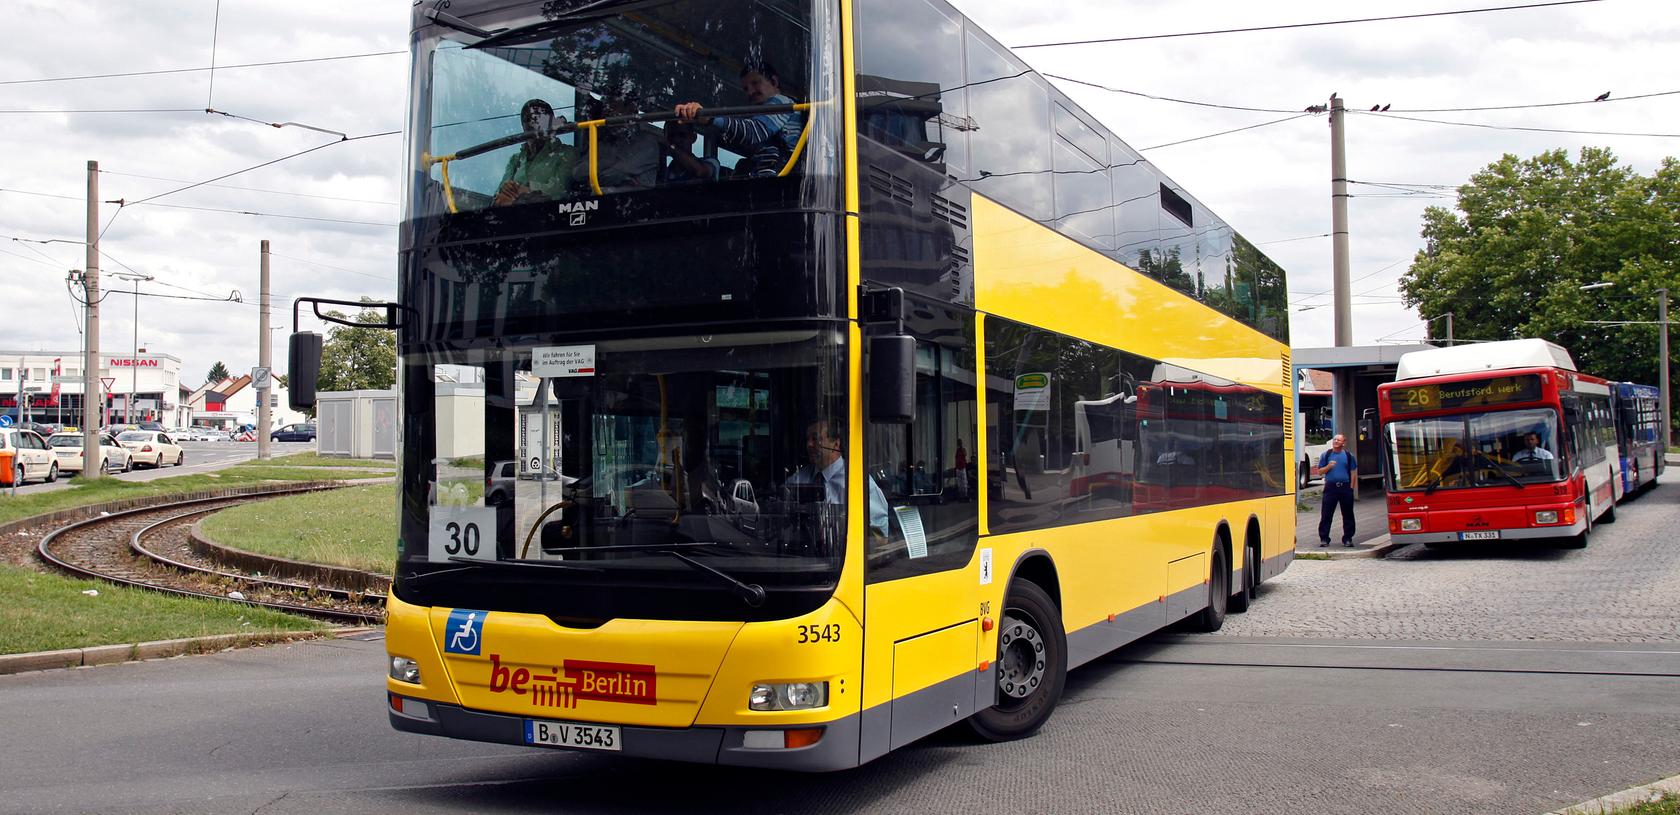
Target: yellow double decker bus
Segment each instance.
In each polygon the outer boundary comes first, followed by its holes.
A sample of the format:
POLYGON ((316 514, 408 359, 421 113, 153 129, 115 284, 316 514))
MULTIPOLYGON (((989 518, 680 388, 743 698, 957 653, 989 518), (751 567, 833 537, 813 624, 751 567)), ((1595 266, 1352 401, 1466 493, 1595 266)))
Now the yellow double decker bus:
POLYGON ((997 741, 1031 735, 1052 715, 1069 669, 1175 622, 1213 630, 1293 557, 1294 508, 1285 284, 1281 268, 943 0, 425 0, 416 4, 399 293, 399 542, 388 615, 389 721, 398 730, 457 738, 773 768, 828 770, 857 766, 955 722, 997 741))

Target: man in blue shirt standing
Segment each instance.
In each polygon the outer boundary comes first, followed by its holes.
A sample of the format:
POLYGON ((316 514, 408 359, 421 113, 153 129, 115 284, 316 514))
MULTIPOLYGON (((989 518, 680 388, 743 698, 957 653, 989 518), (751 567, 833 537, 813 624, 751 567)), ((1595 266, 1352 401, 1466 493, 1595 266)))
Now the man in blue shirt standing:
POLYGON ((1357 474, 1357 461, 1353 454, 1345 450, 1345 436, 1338 434, 1331 439, 1331 448, 1321 455, 1317 464, 1311 471, 1314 476, 1324 476, 1324 485, 1318 534, 1320 548, 1329 546, 1331 524, 1337 508, 1341 508, 1343 525, 1342 544, 1346 547, 1354 547, 1353 536, 1355 531, 1353 479, 1357 474))

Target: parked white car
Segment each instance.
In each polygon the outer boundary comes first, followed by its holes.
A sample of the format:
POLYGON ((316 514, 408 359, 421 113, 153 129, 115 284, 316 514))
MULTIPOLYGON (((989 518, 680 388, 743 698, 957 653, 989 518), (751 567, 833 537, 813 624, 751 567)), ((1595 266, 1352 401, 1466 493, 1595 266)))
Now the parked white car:
MULTIPOLYGON (((48 443, 54 454, 61 472, 80 472, 83 468, 83 438, 81 434, 61 433, 48 438, 48 443)), ((99 437, 100 449, 97 465, 108 473, 127 472, 133 469, 133 454, 118 442, 114 436, 101 433, 99 437)))
POLYGON ((184 452, 167 433, 158 431, 138 430, 130 430, 117 435, 117 441, 132 453, 135 465, 142 466, 160 467, 167 463, 178 466, 184 463, 184 452))
POLYGON ((12 484, 21 485, 30 480, 57 481, 59 466, 51 449, 43 437, 31 430, 16 428, 0 429, 0 451, 12 452, 13 464, 12 484))

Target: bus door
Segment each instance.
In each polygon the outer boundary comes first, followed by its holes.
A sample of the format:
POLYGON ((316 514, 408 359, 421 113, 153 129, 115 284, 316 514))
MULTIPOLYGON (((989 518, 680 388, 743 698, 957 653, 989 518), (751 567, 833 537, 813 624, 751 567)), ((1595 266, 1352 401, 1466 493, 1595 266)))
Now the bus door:
POLYGON ((917 342, 913 422, 906 424, 862 423, 868 479, 864 497, 865 605, 864 704, 862 758, 866 760, 949 725, 991 705, 994 683, 976 670, 983 644, 977 559, 979 493, 984 485, 978 460, 975 359, 972 315, 936 308, 939 315, 906 321, 917 342))

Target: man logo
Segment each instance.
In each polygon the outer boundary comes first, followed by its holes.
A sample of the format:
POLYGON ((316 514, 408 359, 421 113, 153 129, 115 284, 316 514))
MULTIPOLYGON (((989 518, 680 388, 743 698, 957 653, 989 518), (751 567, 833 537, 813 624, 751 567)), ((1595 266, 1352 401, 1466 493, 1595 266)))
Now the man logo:
POLYGON ((598 210, 599 206, 599 200, 590 200, 571 202, 562 202, 557 205, 559 213, 584 213, 598 210))

